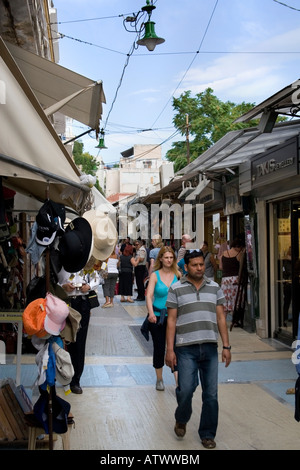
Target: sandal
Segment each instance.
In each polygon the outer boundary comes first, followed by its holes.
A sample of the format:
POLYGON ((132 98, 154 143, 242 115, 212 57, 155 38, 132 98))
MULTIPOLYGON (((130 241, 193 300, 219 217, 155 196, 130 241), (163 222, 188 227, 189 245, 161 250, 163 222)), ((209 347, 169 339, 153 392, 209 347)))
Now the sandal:
POLYGON ((214 439, 208 438, 206 439, 202 439, 202 444, 205 448, 210 449, 214 448, 216 447, 216 443, 215 443, 214 439))

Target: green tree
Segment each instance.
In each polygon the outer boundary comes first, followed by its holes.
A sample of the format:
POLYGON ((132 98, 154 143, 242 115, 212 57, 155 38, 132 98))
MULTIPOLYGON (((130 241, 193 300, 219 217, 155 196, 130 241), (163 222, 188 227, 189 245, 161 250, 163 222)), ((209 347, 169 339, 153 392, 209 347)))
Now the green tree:
MULTIPOLYGON (((91 176, 96 176, 96 173, 99 166, 99 162, 91 155, 87 152, 83 152, 84 144, 80 141, 75 141, 73 148, 73 155, 75 164, 79 167, 83 173, 93 175, 91 176)), ((95 186, 104 196, 104 193, 101 187, 97 178, 95 186)))
MULTIPOLYGON (((255 126, 259 123, 256 119, 247 123, 234 123, 234 120, 254 107, 255 103, 246 103, 236 104, 229 101, 223 102, 214 95, 212 88, 208 88, 203 92, 198 94, 194 97, 191 96, 191 91, 187 91, 181 94, 179 98, 173 98, 173 107, 175 111, 173 122, 176 128, 181 132, 183 137, 186 133, 186 113, 189 117, 189 135, 191 139, 189 143, 190 155, 191 162, 215 143, 228 132, 234 130, 242 128, 255 126)), ((174 168, 175 172, 187 165, 187 148, 186 141, 179 141, 172 144, 172 148, 166 154, 167 159, 174 162, 174 168)))

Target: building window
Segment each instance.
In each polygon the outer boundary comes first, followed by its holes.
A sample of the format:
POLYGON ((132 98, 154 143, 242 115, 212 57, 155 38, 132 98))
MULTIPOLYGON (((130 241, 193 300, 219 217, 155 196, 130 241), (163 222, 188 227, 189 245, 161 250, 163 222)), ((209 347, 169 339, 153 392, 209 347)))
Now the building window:
POLYGON ((145 160, 147 161, 143 161, 143 167, 146 168, 151 168, 152 166, 152 161, 150 160, 145 160))

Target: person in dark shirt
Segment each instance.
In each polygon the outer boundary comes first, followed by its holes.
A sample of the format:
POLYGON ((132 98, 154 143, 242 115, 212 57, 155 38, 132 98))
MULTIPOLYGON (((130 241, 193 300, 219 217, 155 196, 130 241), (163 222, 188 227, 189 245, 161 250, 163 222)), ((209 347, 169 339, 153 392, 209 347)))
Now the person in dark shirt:
POLYGON ((244 253, 244 246, 243 241, 237 238, 231 243, 231 247, 223 253, 222 260, 222 276, 221 287, 223 291, 225 298, 226 302, 224 305, 224 312, 226 315, 233 312, 238 289, 239 272, 240 268, 240 262, 244 253))

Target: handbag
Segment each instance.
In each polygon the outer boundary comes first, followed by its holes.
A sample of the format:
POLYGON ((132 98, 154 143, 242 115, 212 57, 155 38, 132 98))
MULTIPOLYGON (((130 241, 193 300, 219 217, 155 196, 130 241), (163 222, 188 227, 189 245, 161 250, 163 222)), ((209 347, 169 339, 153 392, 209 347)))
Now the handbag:
POLYGON ((96 291, 95 290, 91 290, 88 295, 88 299, 90 306, 91 309, 101 306, 100 305, 98 298, 98 295, 96 291))

